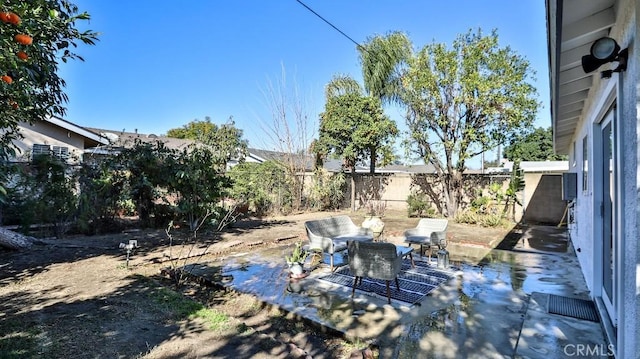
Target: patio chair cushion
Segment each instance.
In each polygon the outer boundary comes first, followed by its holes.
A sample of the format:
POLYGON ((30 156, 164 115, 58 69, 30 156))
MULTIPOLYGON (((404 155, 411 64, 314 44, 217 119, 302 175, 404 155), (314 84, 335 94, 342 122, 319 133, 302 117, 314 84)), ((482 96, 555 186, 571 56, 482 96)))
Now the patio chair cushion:
POLYGON ((321 249, 326 252, 332 254, 346 249, 346 242, 350 240, 363 241, 373 241, 373 234, 370 229, 358 227, 353 222, 347 215, 341 215, 317 220, 313 220, 305 222, 305 226, 309 242, 309 247, 321 249))
POLYGON ((396 246, 393 243, 377 242, 348 241, 348 247, 349 267, 352 274, 356 277, 365 277, 386 280, 395 280, 402 267, 402 256, 398 254, 396 246))
POLYGON ((440 245, 442 241, 446 241, 446 231, 448 224, 448 220, 446 219, 422 218, 415 228, 404 231, 405 242, 406 242, 424 245, 440 245))

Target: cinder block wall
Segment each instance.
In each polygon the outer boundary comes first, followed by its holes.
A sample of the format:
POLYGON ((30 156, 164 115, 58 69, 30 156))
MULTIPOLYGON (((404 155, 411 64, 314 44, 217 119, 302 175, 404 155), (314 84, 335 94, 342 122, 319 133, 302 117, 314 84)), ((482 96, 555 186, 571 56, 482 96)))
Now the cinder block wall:
POLYGON ((524 222, 551 224, 558 224, 562 219, 566 206, 566 202, 562 200, 562 178, 561 174, 526 173, 525 175, 524 206, 525 210, 524 215, 524 222))
MULTIPOLYGON (((515 212, 516 221, 524 220, 533 223, 558 224, 562 218, 566 204, 561 198, 562 186, 561 174, 531 173, 525 173, 525 188, 519 196, 523 206, 516 205, 515 212)), ((355 179, 356 191, 356 208, 362 208, 368 199, 380 199, 385 201, 388 209, 407 210, 407 198, 416 185, 416 174, 394 173, 392 174, 378 174, 374 175, 364 174, 357 174, 355 179)), ((488 184, 494 182, 502 182, 503 190, 508 186, 509 176, 502 175, 498 176, 489 174, 481 175, 468 175, 466 180, 488 184)), ((475 193, 469 193, 466 199, 471 200, 475 193)))

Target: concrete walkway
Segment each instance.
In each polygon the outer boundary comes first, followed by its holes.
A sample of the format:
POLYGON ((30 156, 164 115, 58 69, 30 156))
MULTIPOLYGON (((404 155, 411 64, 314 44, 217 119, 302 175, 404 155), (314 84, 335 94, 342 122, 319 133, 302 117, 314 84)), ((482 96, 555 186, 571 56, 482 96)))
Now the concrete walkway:
MULTIPOLYGON (((351 288, 330 286, 316 278, 329 271, 326 265, 316 269, 306 278, 299 281, 290 281, 283 259, 285 252, 282 248, 242 254, 218 263, 209 263, 198 268, 198 274, 238 291, 254 294, 265 302, 298 314, 301 320, 311 321, 328 330, 335 330, 349 339, 370 342, 378 347, 382 358, 553 358, 600 357, 607 349, 600 323, 548 313, 549 296, 589 299, 586 285, 573 250, 563 229, 541 226, 533 226, 528 228, 511 250, 496 250, 485 247, 456 245, 450 245, 452 263, 460 269, 455 277, 439 287, 417 305, 411 306, 393 300, 390 306, 385 299, 358 294, 351 300, 351 288)), ((401 238, 387 238, 389 242, 401 243, 401 238)))

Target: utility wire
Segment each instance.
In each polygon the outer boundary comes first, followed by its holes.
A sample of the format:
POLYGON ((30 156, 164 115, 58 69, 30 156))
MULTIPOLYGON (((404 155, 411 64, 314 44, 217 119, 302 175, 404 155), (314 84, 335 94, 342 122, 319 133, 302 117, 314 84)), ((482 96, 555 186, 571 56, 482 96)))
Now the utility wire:
POLYGON ((341 30, 326 19, 319 14, 304 3, 300 0, 295 0, 304 7, 326 23, 337 31, 342 35, 355 44, 358 48, 359 49, 364 49, 366 52, 366 48, 361 45, 341 30))

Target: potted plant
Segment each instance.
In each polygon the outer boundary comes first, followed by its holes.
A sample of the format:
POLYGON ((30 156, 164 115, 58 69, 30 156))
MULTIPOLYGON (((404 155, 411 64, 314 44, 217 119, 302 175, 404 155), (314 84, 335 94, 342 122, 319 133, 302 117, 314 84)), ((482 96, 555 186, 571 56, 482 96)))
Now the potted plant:
POLYGON ((386 201, 378 200, 369 200, 365 205, 367 212, 367 214, 362 224, 362 228, 368 228, 372 230, 374 235, 374 239, 379 239, 384 229, 385 223, 381 220, 384 214, 386 209, 386 201))
POLYGON ((290 255, 286 256, 285 259, 289 267, 289 270, 292 277, 297 277, 302 276, 304 272, 303 265, 309 254, 309 252, 302 247, 302 242, 298 242, 295 246, 290 255))

